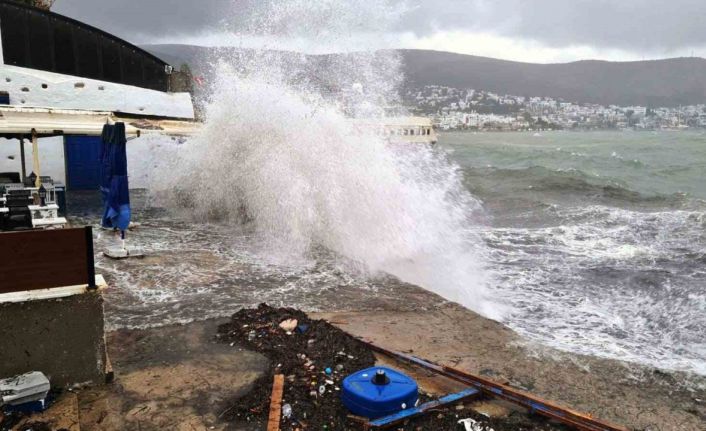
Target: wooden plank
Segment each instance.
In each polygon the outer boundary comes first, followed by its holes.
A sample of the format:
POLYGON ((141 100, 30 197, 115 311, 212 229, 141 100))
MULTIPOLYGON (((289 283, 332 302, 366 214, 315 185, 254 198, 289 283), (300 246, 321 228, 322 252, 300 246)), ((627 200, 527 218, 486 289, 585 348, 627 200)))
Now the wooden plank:
POLYGON ((269 415, 267 431, 279 431, 280 427, 281 409, 282 395, 283 397, 284 377, 281 373, 274 376, 269 415))
POLYGON ((95 280, 89 280, 88 265, 93 265, 88 260, 88 247, 85 228, 81 228, 67 229, 10 232, 0 233, 0 294, 5 293, 87 284, 93 284, 95 280))
POLYGON ((578 412, 545 400, 531 394, 520 391, 485 378, 431 362, 411 355, 386 349, 370 341, 361 339, 360 341, 374 350, 407 363, 413 364, 474 387, 490 396, 501 398, 525 407, 535 412, 583 431, 628 431, 626 427, 602 421, 584 413, 578 412))

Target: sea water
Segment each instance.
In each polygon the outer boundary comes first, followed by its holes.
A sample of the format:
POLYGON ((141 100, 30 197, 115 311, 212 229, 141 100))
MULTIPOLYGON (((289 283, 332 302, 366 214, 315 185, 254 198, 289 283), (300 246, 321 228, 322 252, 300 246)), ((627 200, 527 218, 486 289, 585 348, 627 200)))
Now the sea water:
POLYGON ((482 234, 484 243, 492 250, 490 264, 494 275, 493 296, 498 301, 512 305, 512 310, 502 320, 525 336, 565 350, 645 363, 662 368, 690 370, 706 375, 706 134, 702 132, 553 132, 538 137, 524 133, 442 133, 440 147, 452 152, 452 159, 463 167, 465 187, 481 200, 492 221, 482 234))
MULTIPOLYGON (((141 169, 130 172, 150 189, 134 198, 134 215, 143 227, 129 234, 127 240, 148 250, 146 259, 115 262, 100 257, 97 264, 113 286, 105 302, 110 327, 139 327, 229 315, 239 307, 265 302, 314 310, 386 309, 426 309, 448 300, 508 324, 527 338, 567 350, 705 373, 706 267, 704 229, 704 175, 706 160, 704 137, 697 133, 590 133, 502 134, 442 133, 437 147, 388 145, 374 130, 357 128, 350 119, 384 116, 393 107, 399 112, 400 59, 395 52, 356 52, 344 57, 326 57, 313 64, 305 57, 264 50, 213 60, 213 85, 205 103, 203 132, 188 140, 154 139, 130 148, 141 169)), ((361 26, 366 38, 393 25, 396 14, 384 1, 350 2, 331 0, 319 3, 286 1, 253 15, 251 32, 283 41, 313 34, 330 44, 356 45, 347 35, 361 26)), ((109 232, 98 234, 97 249, 115 240, 109 232)))
MULTIPOLYGON (((634 133, 630 132, 555 132, 536 137, 528 133, 442 133, 436 151, 446 155, 449 166, 456 166, 464 192, 475 197, 468 224, 436 233, 442 244, 447 234, 453 243, 462 238, 477 255, 441 253, 443 260, 423 254, 403 256, 401 248, 393 250, 388 261, 379 256, 367 262, 383 262, 376 272, 367 267, 364 248, 356 259, 314 237, 306 248, 281 246, 252 222, 195 219, 188 213, 157 208, 145 192, 133 192, 135 219, 143 225, 128 235, 128 241, 150 251, 145 259, 116 262, 99 256, 97 265, 113 286, 106 298, 107 319, 111 328, 151 326, 227 315, 237 308, 264 302, 313 310, 422 310, 439 306, 443 300, 429 292, 445 295, 444 277, 450 271, 468 271, 468 291, 482 287, 484 306, 504 310, 497 318, 529 339, 569 351, 632 361, 668 369, 689 370, 706 375, 706 191, 702 182, 706 166, 705 136, 697 132, 634 133), (399 281, 407 275, 389 276, 397 265, 412 267, 420 262, 427 278, 410 280, 424 289, 399 281), (472 265, 465 266, 464 259, 473 259, 472 265)), ((97 249, 115 240, 109 232, 98 231, 97 249)), ((471 294, 463 298, 447 296, 472 309, 477 306, 471 294)), ((354 241, 376 243, 362 227, 354 241)), ((411 226, 405 241, 413 242, 418 230, 411 226)), ((100 214, 87 213, 81 221, 98 221, 100 214)), ((222 200, 232 199, 224 185, 222 200)), ((295 204, 286 211, 300 211, 295 204)), ((163 143, 169 149, 177 144, 163 143)))

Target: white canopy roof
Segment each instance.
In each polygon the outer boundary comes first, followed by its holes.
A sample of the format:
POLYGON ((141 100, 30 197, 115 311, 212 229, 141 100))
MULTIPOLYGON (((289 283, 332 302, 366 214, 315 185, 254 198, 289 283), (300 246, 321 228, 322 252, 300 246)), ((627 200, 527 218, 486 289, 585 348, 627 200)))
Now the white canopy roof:
POLYGON ((17 135, 29 135, 34 131, 38 136, 59 135, 88 135, 97 136, 101 134, 103 125, 107 123, 124 122, 126 126, 126 135, 131 136, 138 136, 146 134, 161 134, 175 136, 191 136, 201 128, 201 123, 195 121, 142 118, 132 118, 115 113, 109 112, 66 109, 38 108, 24 108, 12 106, 0 106, 0 136, 17 135))

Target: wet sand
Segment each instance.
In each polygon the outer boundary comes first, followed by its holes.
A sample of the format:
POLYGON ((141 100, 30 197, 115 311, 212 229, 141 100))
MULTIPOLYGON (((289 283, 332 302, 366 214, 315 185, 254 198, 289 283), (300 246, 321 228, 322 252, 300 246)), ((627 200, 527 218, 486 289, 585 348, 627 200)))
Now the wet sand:
MULTIPOLYGON (((514 332, 499 324, 453 304, 446 304, 432 309, 413 311, 367 311, 309 314, 314 318, 324 318, 352 334, 369 339, 384 346, 485 376, 604 419, 639 430, 685 430, 704 431, 706 422, 706 379, 672 372, 668 373, 628 363, 564 353, 523 342, 514 332)), ((215 343, 216 325, 224 320, 210 320, 188 324, 140 330, 120 330, 108 334, 108 345, 116 375, 115 382, 106 386, 78 391, 81 430, 250 429, 224 422, 221 417, 227 400, 247 392, 268 365, 266 358, 237 346, 215 343)), ((450 388, 441 381, 432 379, 422 383, 426 390, 443 393, 450 388)), ((484 408, 499 410, 502 415, 503 406, 491 405, 484 408)))

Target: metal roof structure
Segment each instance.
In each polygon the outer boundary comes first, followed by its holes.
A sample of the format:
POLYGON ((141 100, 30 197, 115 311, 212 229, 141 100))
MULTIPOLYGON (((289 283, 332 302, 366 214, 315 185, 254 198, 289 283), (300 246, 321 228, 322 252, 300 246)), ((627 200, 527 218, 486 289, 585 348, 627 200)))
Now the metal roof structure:
POLYGON ((68 17, 40 8, 10 0, 0 0, 0 27, 2 42, 2 60, 4 64, 129 85, 168 92, 170 67, 167 63, 150 53, 126 41, 104 31, 68 17))

